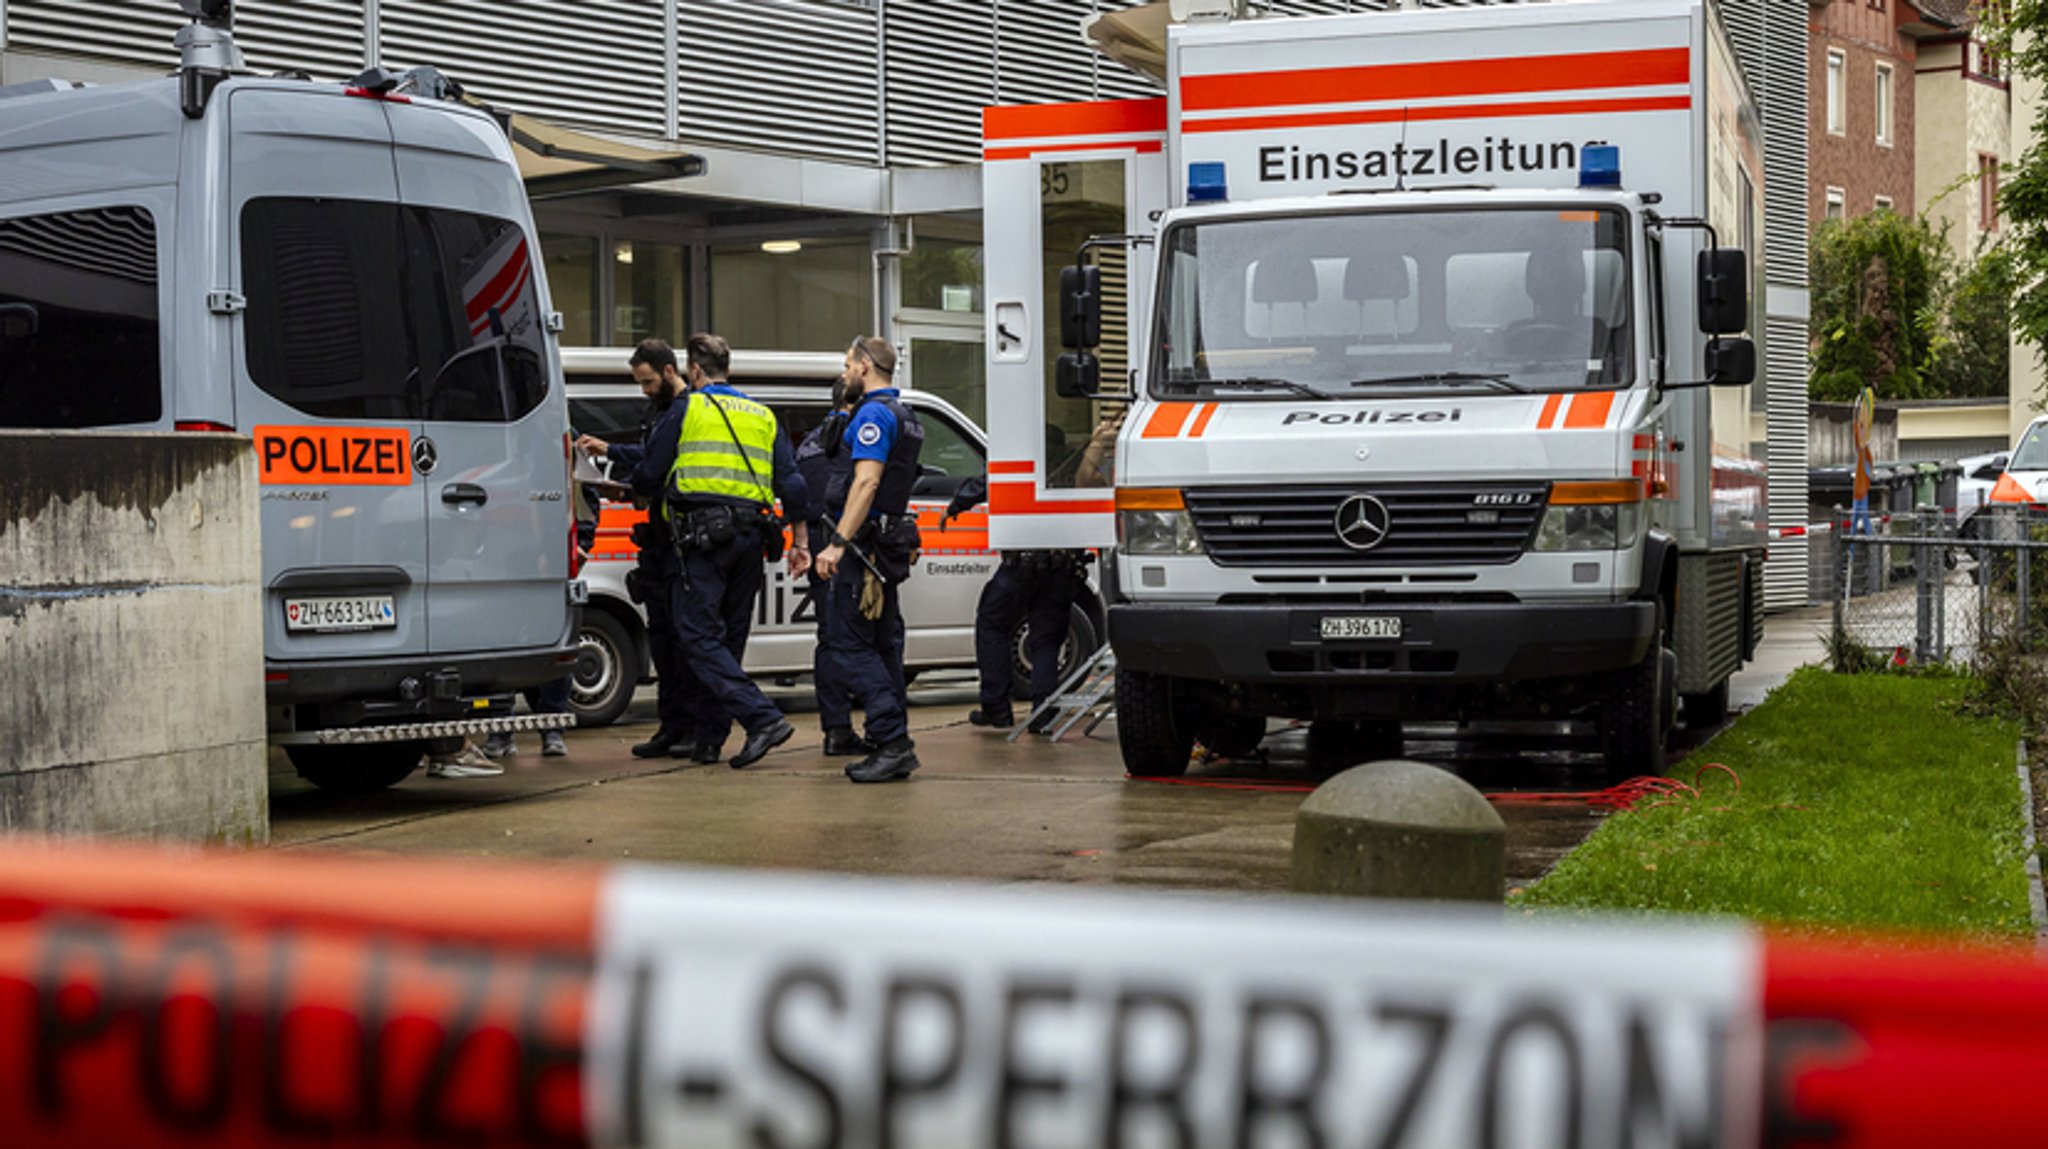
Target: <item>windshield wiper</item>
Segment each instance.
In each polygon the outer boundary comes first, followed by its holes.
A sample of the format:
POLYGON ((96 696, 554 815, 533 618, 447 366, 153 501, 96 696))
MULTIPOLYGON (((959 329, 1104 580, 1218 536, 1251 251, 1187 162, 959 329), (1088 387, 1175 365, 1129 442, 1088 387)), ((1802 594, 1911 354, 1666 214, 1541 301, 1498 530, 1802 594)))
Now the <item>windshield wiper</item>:
POLYGON ((1328 400, 1337 400, 1338 396, 1303 383, 1288 379, 1276 377, 1246 376, 1238 377, 1179 381, 1178 385, 1194 388, 1247 387, 1284 390, 1307 397, 1328 400))
POLYGON ((1355 380, 1348 385, 1354 387, 1391 386, 1398 385, 1480 383, 1490 384, 1501 390, 1527 394, 1528 388, 1514 382, 1507 373, 1482 373, 1450 371, 1445 372, 1404 374, 1355 380))

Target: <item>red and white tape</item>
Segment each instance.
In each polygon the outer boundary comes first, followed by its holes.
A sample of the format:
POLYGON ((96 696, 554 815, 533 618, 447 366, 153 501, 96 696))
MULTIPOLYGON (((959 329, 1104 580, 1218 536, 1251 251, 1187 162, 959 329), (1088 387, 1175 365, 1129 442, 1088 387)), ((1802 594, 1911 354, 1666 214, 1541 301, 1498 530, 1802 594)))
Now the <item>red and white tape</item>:
POLYGON ((0 848, 0 1143, 8 1146, 507 1145, 731 1146, 1514 1145, 1656 1146, 2037 1144, 2047 1123, 2038 1102, 2048 1059, 2048 967, 2022 952, 1957 953, 1781 941, 1729 924, 1624 927, 1352 903, 952 887, 638 868, 596 872, 394 859, 172 856, 148 850, 0 848))

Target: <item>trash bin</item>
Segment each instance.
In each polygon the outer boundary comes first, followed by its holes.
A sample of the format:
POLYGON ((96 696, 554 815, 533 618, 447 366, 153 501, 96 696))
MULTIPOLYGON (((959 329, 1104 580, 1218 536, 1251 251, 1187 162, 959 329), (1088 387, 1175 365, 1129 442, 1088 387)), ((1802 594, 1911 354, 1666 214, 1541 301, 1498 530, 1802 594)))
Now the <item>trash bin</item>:
POLYGON ((1914 467, 1913 500, 1912 504, 1915 508, 1940 507, 1944 505, 1939 498, 1939 482, 1941 470, 1940 466, 1933 462, 1918 462, 1914 467))
POLYGON ((1963 468, 1958 462, 1937 463, 1936 490, 1934 504, 1951 516, 1960 514, 1959 491, 1963 468))

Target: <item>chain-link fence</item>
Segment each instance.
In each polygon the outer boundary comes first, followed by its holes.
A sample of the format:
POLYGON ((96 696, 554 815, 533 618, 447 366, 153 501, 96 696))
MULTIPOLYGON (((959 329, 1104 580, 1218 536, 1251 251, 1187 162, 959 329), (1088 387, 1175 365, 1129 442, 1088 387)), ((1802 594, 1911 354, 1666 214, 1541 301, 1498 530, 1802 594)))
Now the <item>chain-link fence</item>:
POLYGON ((1832 654, 1838 664, 1847 659, 1860 664, 1887 662, 1897 665, 1977 664, 1987 650, 2005 641, 2048 650, 2048 511, 2017 507, 1984 509, 1964 520, 1930 508, 1869 522, 1841 522, 1811 536, 1816 598, 1833 605, 1832 654))

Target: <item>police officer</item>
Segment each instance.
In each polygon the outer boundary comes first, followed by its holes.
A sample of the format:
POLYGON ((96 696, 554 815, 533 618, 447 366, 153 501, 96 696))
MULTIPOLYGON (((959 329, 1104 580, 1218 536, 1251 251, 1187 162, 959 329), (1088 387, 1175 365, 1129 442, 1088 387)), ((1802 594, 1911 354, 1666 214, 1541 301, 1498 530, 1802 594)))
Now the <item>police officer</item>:
MULTIPOLYGON (((971 725, 1006 729, 1015 723, 1011 700, 1014 671, 1013 651, 1019 627, 1028 624, 1026 652, 1031 668, 1029 690, 1033 711, 1038 710, 1058 686, 1059 651, 1067 636, 1072 607, 1085 583, 1089 552, 1069 549, 1002 550, 998 570, 984 587, 977 605, 975 639, 981 706, 968 714, 971 725)), ((1074 464, 1075 486, 1110 486, 1114 446, 1124 419, 1121 411, 1102 420, 1074 464)), ((973 479, 964 482, 945 512, 946 519, 959 514, 985 499, 985 480, 973 479)), ((1048 426, 1048 464, 1058 466, 1054 428, 1048 426)), ((1052 716, 1046 714, 1034 722, 1033 732, 1041 732, 1052 716)))
MULTIPOLYGON (((817 642, 814 648, 814 686, 824 738, 823 752, 828 756, 866 756, 877 748, 852 729, 851 704, 845 684, 825 649, 829 634, 828 611, 830 604, 829 582, 814 568, 810 575, 810 600, 817 628, 817 642)), ((844 452, 843 439, 850 405, 845 398, 846 381, 843 376, 832 383, 832 412, 808 433, 796 450, 796 463, 809 491, 814 515, 809 523, 809 534, 813 541, 828 538, 830 531, 823 523, 824 499, 834 461, 844 452)))
POLYGON ((650 339, 639 344, 629 359, 630 371, 650 403, 643 417, 640 444, 612 444, 591 435, 579 436, 577 445, 593 455, 605 455, 629 472, 636 505, 652 506, 646 522, 635 527, 634 540, 639 549, 635 570, 628 580, 630 594, 647 610, 650 653, 656 674, 658 728, 652 737, 630 748, 635 757, 693 757, 707 763, 716 759, 698 754, 695 740, 700 724, 700 695, 682 657, 672 610, 680 569, 664 503, 665 487, 684 412, 676 400, 687 389, 674 351, 664 340, 650 339))
MULTIPOLYGON (((1029 687, 1033 710, 1039 709, 1058 686, 1059 653, 1068 633, 1071 609, 1085 580, 1086 551, 1066 549, 1004 549, 997 570, 981 592, 975 617, 975 649, 980 682, 980 708, 968 713, 971 725, 1006 729, 1014 724, 1011 694, 1014 675, 1013 652, 1019 627, 1028 624, 1025 646, 1031 669, 1029 687)), ((978 480, 968 480, 945 512, 950 517, 983 500, 983 484, 978 480)))
POLYGON ((917 477, 924 433, 914 413, 900 403, 898 390, 890 384, 897 356, 886 340, 865 336, 855 341, 845 357, 846 399, 855 404, 842 439, 843 450, 833 464, 826 501, 834 533, 817 558, 817 570, 829 583, 826 652, 832 668, 865 711, 867 737, 878 749, 845 769, 848 778, 860 784, 905 779, 920 766, 908 729, 903 653, 904 635, 897 586, 907 575, 919 542, 915 521, 907 507, 917 477))
POLYGON ((702 333, 691 336, 685 347, 687 392, 680 400, 680 435, 671 448, 667 507, 681 558, 681 576, 674 610, 678 639, 691 672, 721 716, 715 723, 698 725, 698 751, 715 755, 733 719, 747 731, 743 746, 728 762, 735 770, 750 765, 793 736, 794 729, 742 667, 742 658, 764 578, 763 557, 780 557, 783 539, 773 505, 778 495, 795 519, 794 544, 788 557, 791 577, 801 577, 808 569, 808 493, 788 441, 771 410, 726 383, 731 348, 720 336, 702 333))

